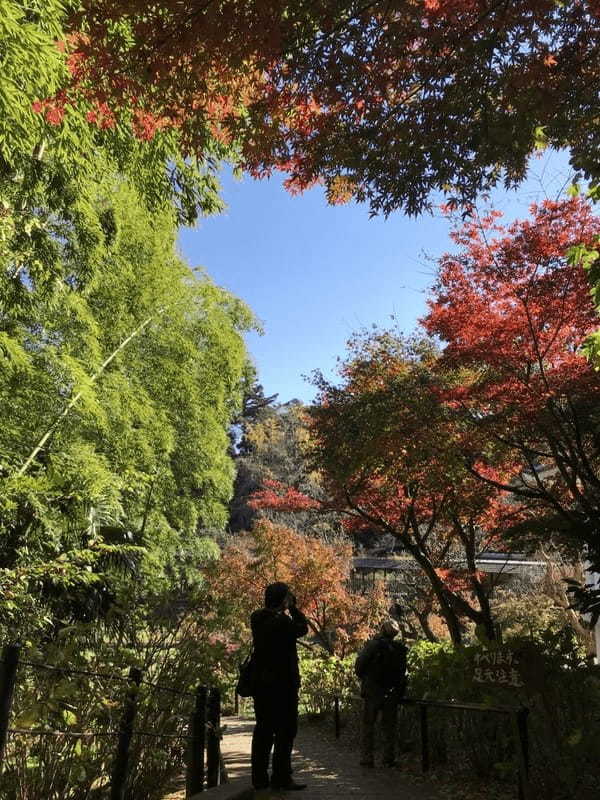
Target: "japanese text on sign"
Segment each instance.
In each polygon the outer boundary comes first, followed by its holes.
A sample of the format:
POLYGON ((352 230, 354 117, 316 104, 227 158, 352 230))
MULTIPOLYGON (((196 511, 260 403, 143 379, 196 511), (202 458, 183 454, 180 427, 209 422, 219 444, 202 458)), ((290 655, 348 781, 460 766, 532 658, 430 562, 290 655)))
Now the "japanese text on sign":
POLYGON ((517 668, 518 662, 513 652, 496 650, 477 653, 474 658, 474 671, 473 678, 476 683, 489 683, 509 687, 519 688, 524 686, 521 676, 517 668))

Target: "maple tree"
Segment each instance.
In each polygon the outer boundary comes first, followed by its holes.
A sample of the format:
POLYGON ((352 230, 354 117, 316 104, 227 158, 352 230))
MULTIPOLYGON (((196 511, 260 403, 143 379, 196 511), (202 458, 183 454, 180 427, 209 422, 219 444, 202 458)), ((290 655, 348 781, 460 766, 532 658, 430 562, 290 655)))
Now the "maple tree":
POLYGON ((342 657, 355 650, 358 645, 372 634, 385 612, 385 598, 379 588, 366 595, 353 594, 347 587, 352 552, 349 544, 328 544, 317 538, 306 536, 291 529, 263 519, 258 521, 246 540, 240 540, 228 546, 209 572, 213 594, 229 605, 240 627, 229 635, 247 637, 243 621, 248 622, 251 611, 263 606, 264 588, 275 580, 289 583, 309 623, 310 634, 318 644, 328 652, 342 657))
POLYGON ((86 0, 69 15, 61 42, 70 76, 52 96, 38 98, 36 108, 54 126, 80 107, 96 129, 117 129, 124 123, 146 142, 168 130, 176 130, 183 154, 202 157, 216 142, 233 147, 238 163, 259 177, 277 168, 288 173, 288 188, 297 191, 323 180, 333 203, 353 197, 368 201, 375 212, 404 208, 413 214, 426 206, 431 192, 440 189, 460 199, 471 198, 503 177, 511 185, 522 179, 529 155, 539 146, 570 147, 575 168, 596 181, 600 174, 596 117, 600 38, 600 6, 596 0, 561 3, 550 0, 374 0, 320 0, 316 2, 275 2, 268 0, 213 0, 199 5, 161 0, 150 3, 86 0))
MULTIPOLYGON (((315 483, 300 490, 281 481, 263 478, 261 486, 255 490, 250 499, 250 505, 266 519, 287 520, 289 526, 306 534, 338 542, 343 538, 352 543, 353 551, 358 547, 372 548, 378 536, 385 536, 387 532, 375 526, 366 524, 362 527, 343 525, 339 511, 331 506, 324 497, 320 483, 315 483), (332 537, 323 535, 323 518, 336 520, 340 533, 332 537)), ((427 578, 421 572, 403 571, 401 585, 395 585, 395 601, 399 602, 402 610, 402 622, 409 635, 416 639, 423 633, 430 641, 437 641, 437 637, 432 628, 430 617, 436 612, 435 595, 427 578)), ((384 583, 374 581, 369 585, 353 575, 353 588, 361 594, 377 586, 386 590, 384 583)))
MULTIPOLYGON (((401 549, 417 563, 432 588, 441 614, 455 643, 461 643, 464 618, 472 621, 491 640, 495 634, 488 587, 476 564, 477 554, 498 540, 498 532, 507 520, 523 512, 502 500, 501 492, 472 478, 464 468, 460 445, 462 437, 440 396, 435 367, 438 355, 428 341, 409 342, 387 331, 356 336, 349 344, 349 353, 341 368, 341 385, 333 385, 317 374, 316 380, 320 393, 317 404, 309 410, 313 440, 312 460, 319 469, 329 499, 325 505, 345 514, 347 531, 368 527, 391 533, 401 549)), ((277 499, 263 496, 265 502, 294 505, 294 497, 280 489, 277 499)))
POLYGON ((586 545, 593 561, 600 564, 600 455, 599 424, 600 376, 587 359, 583 348, 588 337, 597 328, 597 318, 585 273, 578 265, 578 253, 594 248, 600 233, 600 220, 586 201, 576 198, 559 202, 548 201, 531 207, 531 218, 502 226, 497 212, 466 222, 453 236, 460 250, 441 259, 439 277, 424 324, 429 332, 443 339, 444 348, 439 367, 461 375, 461 379, 447 387, 444 400, 460 418, 472 442, 463 450, 472 475, 489 485, 511 493, 528 505, 530 511, 514 529, 512 534, 538 541, 552 538, 573 546, 578 553, 586 545), (505 464, 510 479, 504 480, 488 471, 491 459, 505 464))
POLYGON ((214 139, 207 143, 200 158, 186 157, 182 149, 179 129, 173 127, 157 130, 151 141, 141 138, 133 123, 133 110, 121 107, 117 116, 109 111, 106 98, 102 99, 99 85, 93 101, 86 100, 84 91, 72 91, 72 83, 75 79, 69 20, 73 5, 59 0, 0 0, 0 50, 3 54, 0 75, 0 205, 2 217, 10 214, 15 229, 10 246, 19 251, 26 244, 31 251, 28 269, 35 271, 35 289, 39 272, 50 273, 56 265, 51 238, 45 235, 55 216, 66 217, 75 228, 94 202, 93 190, 99 176, 118 174, 135 187, 142 202, 153 211, 175 210, 179 223, 192 223, 199 214, 213 213, 223 207, 219 195, 218 164, 232 154, 230 148, 214 139))
POLYGON ((444 635, 444 624, 437 613, 438 610, 435 593, 428 578, 419 570, 407 570, 402 571, 401 581, 396 581, 394 587, 394 601, 402 612, 398 615, 400 624, 407 633, 409 638, 416 641, 424 639, 433 642, 439 642, 440 634, 444 635))

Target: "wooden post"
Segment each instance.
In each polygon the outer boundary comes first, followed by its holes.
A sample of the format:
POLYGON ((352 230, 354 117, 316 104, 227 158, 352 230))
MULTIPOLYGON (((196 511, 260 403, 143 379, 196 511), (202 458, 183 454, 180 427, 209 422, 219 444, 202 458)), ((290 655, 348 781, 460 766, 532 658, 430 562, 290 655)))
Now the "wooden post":
POLYGON ((142 673, 139 669, 132 667, 129 672, 130 685, 127 691, 120 727, 117 748, 111 781, 111 789, 110 800, 124 800, 126 791, 129 767, 129 752, 133 731, 133 725, 137 711, 137 696, 142 677, 142 673))
POLYGON ((220 761, 220 691, 216 688, 210 688, 208 696, 208 707, 207 720, 208 724, 207 745, 207 788, 211 788, 219 785, 220 761))
POLYGON ((237 716, 239 715, 239 696, 237 693, 236 689, 234 687, 234 715, 237 716))
POLYGON ((334 718, 335 738, 338 739, 340 738, 340 704, 339 697, 335 695, 334 702, 334 718))
POLYGON ((219 755, 220 781, 220 785, 229 783, 229 778, 227 772, 225 763, 223 757, 222 752, 221 751, 219 755))
POLYGON ((515 712, 514 717, 515 741, 517 752, 519 768, 518 779, 518 796, 519 800, 528 800, 529 796, 529 752, 528 719, 529 709, 524 707, 515 712))
POLYGON ((189 734, 191 738, 189 745, 186 780, 186 796, 191 798, 194 794, 204 791, 204 767, 206 743, 206 720, 207 688, 200 685, 196 690, 195 707, 190 719, 189 734))
POLYGON ((0 770, 1 772, 8 731, 10 715, 18 666, 20 649, 18 645, 6 645, 2 651, 2 663, 0 671, 0 770))
POLYGON ((422 758, 422 772, 427 772, 430 766, 429 759, 429 744, 428 727, 427 706, 424 704, 419 705, 420 719, 421 742, 422 758))

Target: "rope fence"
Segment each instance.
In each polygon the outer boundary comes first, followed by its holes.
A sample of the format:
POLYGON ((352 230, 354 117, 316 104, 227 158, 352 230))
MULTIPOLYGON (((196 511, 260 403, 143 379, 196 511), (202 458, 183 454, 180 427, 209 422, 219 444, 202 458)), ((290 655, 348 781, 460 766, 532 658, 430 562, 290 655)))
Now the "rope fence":
MULTIPOLYGON (((52 665, 41 662, 34 662, 23 659, 19 659, 19 665, 30 667, 36 669, 51 671, 73 675, 98 678, 114 682, 120 682, 127 683, 130 679, 125 676, 88 670, 69 668, 57 665, 52 665)), ((184 697, 194 698, 196 694, 186 691, 179 690, 173 687, 169 687, 149 680, 141 680, 139 684, 151 687, 156 690, 184 697)), ((4 664, 4 659, 0 659, 0 664, 4 664)))
POLYGON ((37 662, 21 658, 19 645, 8 645, 3 648, 0 663, 0 775, 4 766, 8 736, 70 738, 84 740, 115 738, 116 742, 110 779, 110 800, 125 800, 131 768, 131 743, 134 738, 145 738, 157 740, 176 740, 187 744, 186 793, 188 797, 224 782, 226 778, 222 765, 220 746, 221 695, 217 687, 199 686, 194 693, 144 679, 141 670, 132 667, 127 676, 37 662), (75 731, 46 728, 10 727, 10 722, 20 668, 99 679, 125 686, 126 690, 122 703, 119 728, 103 731, 75 731), (172 712, 168 707, 157 706, 159 712, 169 712, 169 717, 187 724, 187 733, 164 733, 135 728, 135 723, 139 709, 139 691, 141 686, 150 687, 153 691, 194 700, 194 706, 188 715, 172 712))

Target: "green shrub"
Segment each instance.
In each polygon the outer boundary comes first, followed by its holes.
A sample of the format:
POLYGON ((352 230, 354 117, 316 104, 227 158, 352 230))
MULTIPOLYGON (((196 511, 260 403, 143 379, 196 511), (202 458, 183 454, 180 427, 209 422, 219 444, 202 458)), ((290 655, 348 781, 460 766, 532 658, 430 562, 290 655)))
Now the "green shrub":
POLYGON ((342 705, 348 705, 352 695, 358 691, 358 686, 354 671, 354 665, 355 655, 350 655, 343 659, 336 656, 332 656, 323 651, 315 652, 301 653, 300 664, 302 683, 300 699, 301 711, 313 715, 321 715, 331 710, 336 696, 340 699, 342 705))
POLYGON ((210 609, 200 591, 193 606, 177 616, 169 607, 161 617, 158 607, 147 621, 132 611, 131 626, 122 624, 113 631, 95 622, 64 627, 52 640, 24 647, 21 660, 54 665, 66 671, 35 669, 20 663, 10 727, 21 729, 94 733, 101 735, 80 738, 25 734, 11 735, 8 740, 0 787, 1 800, 99 800, 107 795, 127 687, 127 682, 84 674, 72 674, 72 670, 114 676, 126 676, 130 666, 141 667, 144 681, 190 693, 184 695, 158 690, 144 682, 137 693, 138 707, 130 753, 129 800, 161 800, 171 782, 185 770, 186 736, 196 688, 199 684, 218 686, 224 693, 232 687, 229 645, 218 633, 219 618, 210 618, 210 609), (168 738, 156 738, 159 732, 168 738))
MULTIPOLYGON (((483 643, 455 649, 448 643, 417 642, 409 653, 409 695, 415 698, 449 700, 495 706, 529 707, 529 735, 531 759, 531 780, 536 792, 546 800, 576 800, 593 794, 593 788, 600 785, 600 669, 587 663, 581 647, 569 629, 539 633, 535 640, 514 638, 502 647, 515 653, 524 685, 519 688, 483 684, 474 680, 474 655, 487 651, 483 643)), ((483 712, 464 712, 429 709, 432 761, 452 763, 453 768, 467 770, 485 778, 506 781, 513 781, 517 763, 513 722, 510 716, 483 712)), ((415 747, 418 740, 418 725, 415 710, 408 707, 401 716, 400 736, 403 747, 415 747)), ((496 645, 490 645, 488 650, 498 649, 496 645)))

